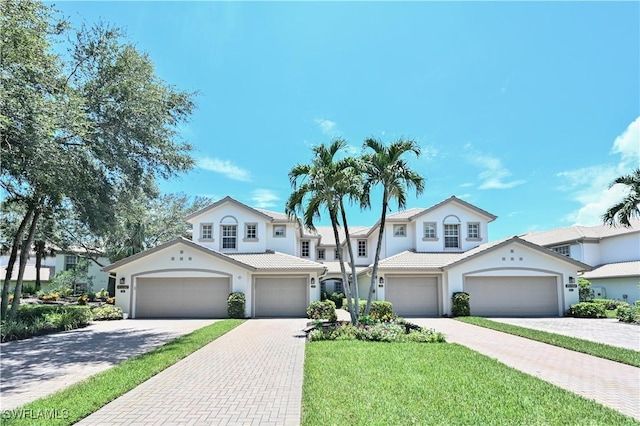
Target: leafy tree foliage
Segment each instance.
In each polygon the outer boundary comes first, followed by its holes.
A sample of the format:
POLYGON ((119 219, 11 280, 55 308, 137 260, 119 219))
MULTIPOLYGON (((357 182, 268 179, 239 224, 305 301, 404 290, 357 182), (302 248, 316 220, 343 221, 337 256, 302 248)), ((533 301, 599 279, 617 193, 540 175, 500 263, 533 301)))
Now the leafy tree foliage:
MULTIPOLYGON (((169 178, 192 167, 191 146, 179 138, 178 125, 187 120, 193 108, 193 93, 178 90, 156 77, 151 59, 124 40, 120 30, 102 23, 73 31, 51 7, 31 0, 7 0, 0 3, 0 142, 2 164, 0 184, 9 203, 17 203, 25 210, 11 241, 11 254, 14 263, 20 252, 20 264, 12 313, 17 309, 26 259, 40 221, 62 208, 72 210, 78 221, 97 234, 102 234, 116 223, 115 207, 124 194, 141 192, 152 194, 157 178, 169 178), (53 45, 66 40, 67 54, 58 54, 53 45)), ((8 297, 7 290, 13 268, 8 268, 2 295, 2 317, 6 315, 8 297)))
POLYGON ((630 220, 634 217, 640 217, 640 167, 631 173, 619 177, 610 184, 610 187, 619 184, 626 186, 629 192, 624 199, 615 205, 608 209, 606 213, 602 217, 605 224, 614 226, 619 223, 626 227, 632 227, 630 220))

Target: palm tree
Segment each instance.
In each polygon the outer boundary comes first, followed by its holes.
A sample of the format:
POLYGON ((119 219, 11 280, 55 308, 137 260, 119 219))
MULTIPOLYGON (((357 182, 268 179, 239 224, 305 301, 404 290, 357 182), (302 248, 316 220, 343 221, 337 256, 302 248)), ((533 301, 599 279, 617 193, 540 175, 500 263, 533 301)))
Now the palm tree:
POLYGON ((602 217, 604 223, 613 226, 618 222, 625 227, 631 227, 630 219, 634 217, 640 217, 640 167, 631 173, 617 178, 610 184, 609 188, 617 184, 627 185, 629 192, 622 201, 608 209, 602 217))
MULTIPOLYGON (((343 198, 347 196, 357 197, 356 188, 354 184, 357 180, 350 171, 354 165, 354 160, 348 158, 336 161, 335 157, 338 152, 346 146, 346 142, 339 138, 333 140, 328 147, 323 144, 312 148, 314 156, 311 164, 296 164, 289 173, 289 177, 293 190, 287 201, 285 210, 288 215, 295 216, 297 212, 301 212, 303 224, 311 230, 315 230, 314 221, 320 218, 322 209, 326 209, 329 215, 335 239, 337 256, 339 260, 346 298, 353 323, 357 322, 358 314, 357 283, 355 273, 353 291, 349 284, 338 230, 340 225, 339 215, 342 213, 343 224, 348 242, 349 236, 346 216, 342 208, 343 198)), ((355 266, 352 258, 352 269, 354 273, 355 266)))
POLYGON ((362 207, 370 207, 370 192, 373 186, 381 184, 383 191, 381 216, 379 222, 378 238, 372 272, 365 313, 369 315, 372 298, 374 292, 386 220, 386 216, 390 201, 395 200, 401 210, 406 207, 407 189, 413 187, 419 196, 424 190, 425 181, 423 177, 409 167, 407 161, 402 158, 406 153, 414 153, 418 158, 421 153, 420 147, 415 141, 400 139, 387 146, 377 139, 369 138, 364 141, 363 149, 372 149, 373 153, 368 153, 363 156, 365 180, 362 203, 362 207))

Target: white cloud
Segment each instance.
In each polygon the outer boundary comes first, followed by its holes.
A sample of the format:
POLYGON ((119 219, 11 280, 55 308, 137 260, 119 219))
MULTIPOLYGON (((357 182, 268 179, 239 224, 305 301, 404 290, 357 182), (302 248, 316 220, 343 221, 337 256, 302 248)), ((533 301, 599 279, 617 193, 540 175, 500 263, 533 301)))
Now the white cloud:
POLYGON ((469 187, 473 187, 474 185, 473 183, 467 182, 468 183, 463 183, 459 185, 459 187, 464 188, 469 187))
POLYGON ((483 169, 478 176, 481 182, 478 188, 482 190, 487 189, 509 189, 527 182, 521 179, 507 181, 505 180, 511 176, 511 172, 503 165, 501 160, 497 158, 480 152, 474 149, 471 144, 466 144, 464 147, 468 154, 468 161, 473 164, 483 169))
POLYGON ((252 192, 252 196, 251 198, 255 207, 265 209, 273 207, 277 205, 277 203, 275 203, 281 199, 273 191, 266 189, 257 189, 252 192))
POLYGON ((251 181, 251 177, 250 172, 235 165, 229 161, 216 158, 202 157, 197 164, 199 168, 222 174, 227 177, 234 180, 249 182, 251 181))
POLYGON ((437 157, 439 153, 439 151, 436 147, 432 146, 421 146, 421 157, 427 160, 429 160, 433 159, 437 157))
POLYGON ((314 121, 325 135, 332 137, 338 136, 340 132, 338 131, 336 122, 327 119, 319 118, 315 118, 314 121))
POLYGON ((640 159, 640 116, 628 126, 622 134, 617 137, 613 143, 611 154, 620 155, 619 163, 615 164, 605 164, 557 173, 562 183, 559 189, 572 192, 572 199, 580 203, 581 207, 565 216, 564 220, 580 225, 597 225, 602 223, 601 217, 608 208, 617 203, 627 194, 628 189, 622 185, 616 185, 609 188, 610 183, 619 176, 629 173, 638 166, 640 159))

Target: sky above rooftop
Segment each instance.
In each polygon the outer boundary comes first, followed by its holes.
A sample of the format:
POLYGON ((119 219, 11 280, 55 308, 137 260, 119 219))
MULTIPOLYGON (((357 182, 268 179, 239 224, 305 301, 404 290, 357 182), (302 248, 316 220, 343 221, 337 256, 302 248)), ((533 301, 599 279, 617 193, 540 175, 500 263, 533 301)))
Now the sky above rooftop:
MULTIPOLYGON (((220 199, 227 195, 254 207, 282 212, 291 189, 287 174, 293 165, 311 161, 311 147, 340 136, 348 141, 351 154, 359 153, 364 138, 375 137, 386 143, 402 138, 412 138, 420 144, 423 156, 409 160, 412 167, 426 178, 426 189, 420 197, 410 196, 407 207, 428 207, 454 195, 499 217, 489 227, 490 239, 577 224, 598 225, 605 210, 623 196, 621 188, 607 188, 612 179, 640 165, 640 3, 632 2, 232 2, 60 2, 55 6, 75 24, 102 20, 126 29, 127 38, 151 57, 160 78, 182 90, 197 91, 197 109, 189 122, 181 127, 181 136, 196 147, 197 168, 180 178, 160 183, 164 192, 180 192, 220 199)), ((348 214, 352 225, 372 225, 379 218, 379 195, 373 196, 373 209, 364 212, 353 206, 348 214)), ((320 225, 329 224, 324 214, 320 225)))

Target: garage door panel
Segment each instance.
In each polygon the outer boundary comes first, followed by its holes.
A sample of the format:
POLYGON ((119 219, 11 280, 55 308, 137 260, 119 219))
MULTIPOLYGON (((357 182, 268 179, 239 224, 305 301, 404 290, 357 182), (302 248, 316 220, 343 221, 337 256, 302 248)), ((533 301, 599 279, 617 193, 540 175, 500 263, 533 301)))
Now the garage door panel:
POLYGON ((262 277, 255 280, 254 294, 255 306, 255 317, 305 317, 308 303, 307 288, 307 277, 296 277, 268 278, 262 277))
POLYGON ((136 318, 227 318, 227 300, 230 289, 228 278, 138 278, 136 284, 136 318))
POLYGON ((556 277, 466 277, 464 289, 470 296, 470 305, 471 315, 486 316, 558 316, 558 295, 556 277))
POLYGON ((394 277, 388 276, 385 292, 385 299, 393 304, 393 309, 396 314, 407 317, 412 316, 438 316, 439 312, 438 308, 439 304, 437 278, 424 276, 422 277, 394 277))

